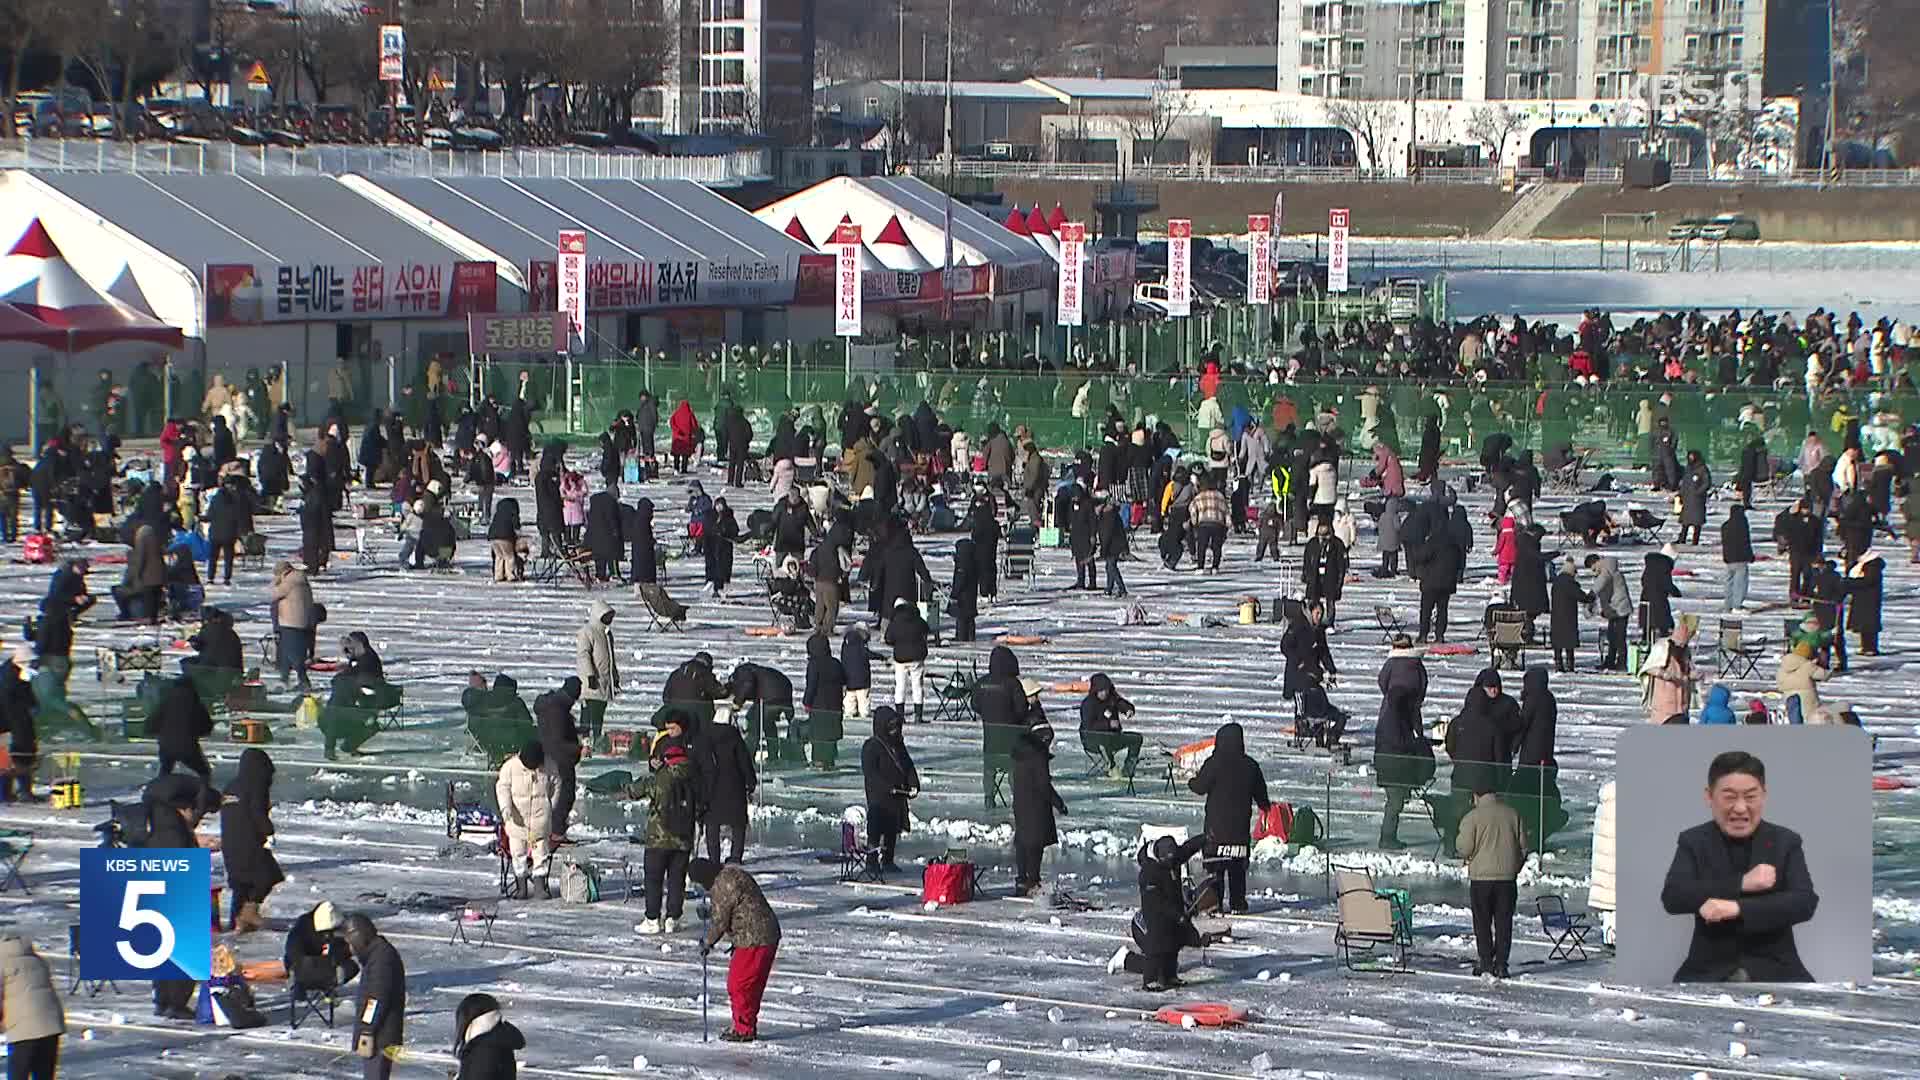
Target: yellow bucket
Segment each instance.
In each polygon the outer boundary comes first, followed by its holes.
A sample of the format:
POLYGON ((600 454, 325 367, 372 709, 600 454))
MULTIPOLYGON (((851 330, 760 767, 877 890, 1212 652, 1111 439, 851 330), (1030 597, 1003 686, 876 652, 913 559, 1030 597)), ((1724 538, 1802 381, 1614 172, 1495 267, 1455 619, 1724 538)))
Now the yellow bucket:
POLYGON ((77 779, 58 779, 52 784, 50 800, 53 809, 79 809, 82 805, 82 791, 80 783, 77 779))
POLYGON ((1242 599, 1239 605, 1239 624, 1244 625, 1256 625, 1259 621, 1261 606, 1258 598, 1248 597, 1242 599))

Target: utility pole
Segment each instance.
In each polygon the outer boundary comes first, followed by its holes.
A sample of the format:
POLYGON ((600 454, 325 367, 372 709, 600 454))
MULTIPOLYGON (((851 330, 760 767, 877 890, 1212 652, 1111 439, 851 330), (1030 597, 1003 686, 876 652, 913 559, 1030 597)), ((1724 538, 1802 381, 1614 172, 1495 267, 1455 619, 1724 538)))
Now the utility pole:
POLYGON ((1834 0, 1828 0, 1825 6, 1827 16, 1826 39, 1828 51, 1827 109, 1825 149, 1825 161, 1823 165, 1823 180, 1836 179, 1842 165, 1839 150, 1837 127, 1837 61, 1835 39, 1834 0))
POLYGON ((953 122, 953 54, 954 0, 947 0, 947 32, 943 147, 945 170, 945 188, 943 234, 943 257, 941 287, 942 321, 949 326, 949 362, 952 358, 952 328, 953 310, 951 296, 950 277, 953 260, 953 237, 952 233, 954 161, 953 122))

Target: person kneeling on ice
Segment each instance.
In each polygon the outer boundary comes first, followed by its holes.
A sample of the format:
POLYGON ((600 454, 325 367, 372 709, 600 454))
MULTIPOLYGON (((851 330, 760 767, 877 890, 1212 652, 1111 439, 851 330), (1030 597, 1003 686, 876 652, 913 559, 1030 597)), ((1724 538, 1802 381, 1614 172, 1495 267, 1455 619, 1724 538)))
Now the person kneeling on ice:
POLYGON ((1180 870, 1205 843, 1204 835, 1181 842, 1168 835, 1142 845, 1138 856, 1140 905, 1130 927, 1132 947, 1122 946, 1108 963, 1109 974, 1123 969, 1142 976, 1144 990, 1158 992, 1184 985, 1177 975, 1180 949, 1207 944, 1212 936, 1202 934, 1194 924, 1187 905, 1180 870))
POLYGON ((753 876, 737 866, 720 866, 705 858, 691 861, 687 873, 711 898, 710 920, 700 950, 704 958, 723 939, 731 939, 732 949, 728 968, 727 989, 733 1017, 732 1026, 719 1037, 730 1042, 754 1042, 761 1003, 781 938, 780 922, 753 876))
POLYGON ((536 739, 527 742, 517 754, 509 757, 498 772, 495 793, 509 847, 513 875, 510 896, 515 899, 528 899, 530 887, 533 896, 543 900, 553 899, 548 880, 552 823, 551 808, 558 784, 554 773, 546 767, 546 753, 541 743, 536 739))

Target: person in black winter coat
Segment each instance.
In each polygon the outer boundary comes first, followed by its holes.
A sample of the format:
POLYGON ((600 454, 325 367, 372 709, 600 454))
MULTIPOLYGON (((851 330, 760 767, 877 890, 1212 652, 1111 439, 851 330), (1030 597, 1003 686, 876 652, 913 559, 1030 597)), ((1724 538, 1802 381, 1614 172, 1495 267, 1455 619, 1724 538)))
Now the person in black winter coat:
POLYGON ((1109 963, 1110 974, 1118 965, 1142 976, 1142 989, 1158 993, 1185 985, 1177 976, 1180 949, 1203 945, 1207 939, 1196 929, 1189 914, 1180 870, 1206 842, 1206 837, 1194 837, 1183 843, 1165 835, 1141 847, 1137 860, 1140 867, 1138 882, 1140 898, 1138 911, 1130 927, 1130 935, 1139 952, 1134 954, 1123 946, 1115 958, 1122 964, 1109 963))
POLYGON ((1109 775, 1131 776, 1144 745, 1144 737, 1141 733, 1124 731, 1123 724, 1134 716, 1134 705, 1118 693, 1110 677, 1104 673, 1094 673, 1089 680, 1089 692, 1080 705, 1080 732, 1083 745, 1089 752, 1098 754, 1106 761, 1109 775))
POLYGON ((794 715, 794 694, 791 680, 776 668, 745 662, 734 669, 727 683, 736 715, 745 710, 747 743, 750 750, 758 751, 764 738, 769 757, 778 760, 800 761, 804 759, 805 747, 801 733, 790 731, 783 742, 781 732, 791 727, 794 715))
POLYGON ((1751 508, 1753 500, 1753 489, 1756 484, 1768 481, 1771 477, 1771 462, 1764 442, 1758 434, 1754 434, 1742 450, 1740 465, 1736 477, 1736 482, 1743 506, 1751 508))
POLYGON ((215 581, 216 565, 223 560, 225 565, 223 584, 231 585, 235 550, 243 538, 254 531, 252 492, 245 479, 229 476, 210 500, 208 512, 208 534, 210 545, 206 574, 208 585, 215 581))
POLYGON ((725 498, 715 499, 712 517, 705 534, 703 549, 705 579, 715 597, 722 596, 732 577, 736 545, 742 537, 741 529, 734 512, 725 498))
POLYGON ((302 506, 299 512, 302 542, 301 546, 302 560, 310 577, 322 573, 334 549, 334 537, 331 511, 324 489, 317 480, 310 477, 302 480, 302 506))
POLYGON ((536 505, 536 524, 541 540, 542 556, 551 555, 565 531, 564 507, 560 489, 561 476, 564 470, 565 443, 555 440, 548 443, 543 450, 534 478, 536 505))
POLYGON ((148 721, 148 732, 157 741, 158 775, 164 777, 171 773, 176 765, 181 765, 198 775, 206 785, 211 786, 211 769, 199 742, 212 734, 214 725, 206 705, 183 665, 183 673, 170 684, 148 721))
POLYGON ((1727 520, 1722 524, 1720 531, 1723 563, 1726 567, 1726 588, 1723 600, 1723 612, 1732 613, 1743 607, 1747 593, 1750 568, 1754 560, 1750 527, 1745 506, 1737 502, 1729 507, 1727 520))
MULTIPOLYGON (((140 846, 147 850, 198 848, 195 831, 203 817, 218 802, 207 784, 192 776, 166 774, 149 783, 142 794, 142 809, 145 815, 146 835, 140 846)), ((192 1021, 195 1017, 193 1002, 195 983, 191 980, 155 980, 154 985, 155 1016, 192 1021)))
POLYGON ((1076 565, 1076 582, 1072 589, 1090 591, 1099 588, 1097 567, 1094 561, 1098 542, 1098 523, 1091 495, 1080 489, 1073 497, 1068 517, 1069 546, 1076 565))
POLYGON ((1506 791, 1510 764, 1519 745, 1523 724, 1518 705, 1512 697, 1503 693, 1498 671, 1488 668, 1481 671, 1467 695, 1463 710, 1452 723, 1447 736, 1448 752, 1454 762, 1452 784, 1454 792, 1467 802, 1479 790, 1506 791))
POLYGON ((995 645, 990 654, 987 673, 976 682, 971 701, 972 709, 984 725, 1004 725, 1024 728, 1030 726, 1032 713, 1022 683, 1018 659, 1011 649, 1003 645, 995 645))
MULTIPOLYGON (((1002 539, 1002 531, 996 511, 997 499, 983 496, 975 501, 970 533, 979 597, 990 601, 997 595, 999 547, 1002 539)), ((965 468, 962 464, 956 463, 956 467, 965 468)))
POLYGON ((295 920, 286 937, 283 959, 291 986, 307 989, 332 989, 358 976, 359 968, 344 938, 338 932, 338 915, 333 903, 323 900, 295 920))
POLYGON ((1530 621, 1549 610, 1549 592, 1546 569, 1546 560, 1541 550, 1541 530, 1536 526, 1524 526, 1515 532, 1515 548, 1516 552, 1509 598, 1514 607, 1526 613, 1530 621))
POLYGON ((1436 772, 1431 740, 1427 736, 1420 712, 1427 688, 1427 671, 1411 641, 1401 634, 1395 642, 1378 677, 1383 700, 1377 717, 1374 767, 1386 794, 1379 844, 1384 850, 1398 850, 1406 846, 1396 838, 1400 813, 1414 792, 1425 788, 1436 772))
POLYGON ((902 599, 895 602, 883 640, 893 648, 892 659, 895 679, 893 701, 894 707, 902 709, 911 700, 916 724, 924 721, 924 670, 929 651, 930 628, 915 606, 902 599))
POLYGON ((1458 586, 1466 554, 1443 529, 1430 536, 1422 547, 1417 576, 1420 584, 1419 642, 1445 643, 1451 598, 1458 586))
POLYGON ((840 657, 845 683, 846 694, 843 711, 846 719, 871 716, 872 659, 877 655, 869 646, 869 633, 863 625, 854 625, 843 635, 840 657))
POLYGON ((1554 653, 1556 670, 1569 673, 1574 670, 1575 658, 1580 637, 1579 618, 1581 608, 1593 602, 1594 596, 1580 585, 1574 560, 1569 556, 1554 579, 1551 588, 1550 642, 1554 653))
POLYGON ((686 710, 694 719, 697 727, 704 727, 715 718, 714 703, 729 696, 729 689, 720 683, 715 673, 711 654, 699 652, 671 672, 663 685, 662 702, 666 706, 675 706, 686 710))
POLYGON ((1302 577, 1306 602, 1311 605, 1318 601, 1323 608, 1325 625, 1332 625, 1336 618, 1336 605, 1342 596, 1348 568, 1348 552, 1345 544, 1333 534, 1331 520, 1321 518, 1316 521, 1314 534, 1307 542, 1302 563, 1302 577))
POLYGON ((1648 640, 1657 641, 1671 633, 1675 625, 1670 600, 1682 594, 1672 580, 1675 567, 1675 551, 1672 545, 1667 545, 1663 550, 1646 554, 1641 586, 1648 640))
POLYGON ((1549 674, 1543 666, 1534 666, 1525 673, 1519 716, 1522 727, 1515 774, 1506 801, 1519 811, 1536 848, 1541 849, 1545 838, 1567 821, 1558 786, 1555 747, 1557 732, 1557 700, 1548 687, 1549 674))
POLYGON ((843 714, 845 693, 845 675, 840 661, 834 654, 831 641, 822 635, 810 635, 807 644, 808 658, 802 703, 808 712, 808 725, 814 768, 830 771, 837 764, 837 745, 844 732, 843 714))
POLYGON ((1880 656, 1878 645, 1882 624, 1884 560, 1877 552, 1867 551, 1853 564, 1846 575, 1847 607, 1846 617, 1847 627, 1859 635, 1861 656, 1880 656))
POLYGON ((726 863, 741 864, 749 822, 748 805, 758 783, 753 759, 739 730, 731 724, 704 723, 697 737, 698 749, 704 757, 698 769, 706 783, 704 822, 708 859, 720 864, 722 832, 727 832, 729 841, 726 863))
POLYGON ((910 826, 909 802, 919 794, 920 780, 912 756, 904 741, 904 722, 898 711, 883 705, 873 712, 873 735, 864 742, 862 750, 862 768, 867 810, 867 843, 878 852, 881 871, 899 872, 895 859, 898 839, 910 826))
POLYGON ((235 778, 225 791, 220 808, 221 850, 234 907, 232 927, 245 934, 265 927, 259 909, 275 886, 286 879, 268 844, 275 832, 270 817, 274 765, 268 755, 257 747, 249 747, 241 753, 235 778))
POLYGON ((1418 459, 1418 470, 1413 479, 1417 481, 1431 480, 1438 475, 1441 452, 1441 432, 1437 415, 1429 411, 1423 419, 1421 443, 1418 459))
POLYGON ((1213 752, 1189 783, 1190 791, 1206 797, 1205 821, 1206 859, 1214 866, 1215 891, 1234 913, 1247 912, 1246 882, 1251 843, 1250 812, 1255 806, 1264 814, 1271 806, 1262 769, 1246 752, 1244 731, 1238 723, 1228 722, 1217 730, 1213 752))
POLYGON ((880 615, 883 629, 899 601, 905 601, 908 607, 915 610, 923 594, 930 594, 933 579, 906 526, 897 522, 888 526, 883 539, 877 538, 862 569, 877 566, 877 574, 872 577, 876 614, 880 615))
POLYGON ((1302 616, 1291 620, 1282 637, 1280 647, 1285 662, 1282 687, 1283 697, 1290 699, 1309 687, 1320 686, 1327 674, 1337 674, 1326 638, 1324 606, 1318 601, 1311 601, 1304 607, 1302 616))
POLYGON ((1010 769, 1014 823, 1013 843, 1016 860, 1015 896, 1030 896, 1040 888, 1041 864, 1045 849, 1059 842, 1054 815, 1068 813, 1068 807, 1053 785, 1050 768, 1053 733, 1051 726, 1039 724, 1022 731, 1012 744, 1010 769))
POLYGON ((344 935, 362 969, 359 981, 359 994, 354 1009, 354 1030, 349 1044, 355 1054, 366 1060, 364 1080, 389 1080, 395 1060, 387 1051, 398 1051, 403 1044, 406 997, 406 977, 404 964, 396 948, 377 932, 371 920, 362 914, 347 916, 344 926, 344 935))
POLYGON ((455 1009, 453 1054, 460 1067, 453 1080, 517 1080, 516 1052, 527 1046, 523 1033, 513 1024, 505 1020, 499 1003, 491 995, 476 993, 463 998, 455 1009))
MULTIPOLYGON (((624 536, 621 526, 622 508, 613 489, 604 489, 590 496, 587 509, 585 536, 586 544, 593 557, 595 578, 606 583, 618 571, 623 550, 624 536)), ((516 504, 514 516, 517 523, 518 513, 516 504)))
POLYGON ((971 642, 975 640, 980 587, 979 564, 975 542, 970 539, 961 539, 955 544, 953 576, 949 592, 948 610, 955 620, 954 640, 958 642, 971 642))
POLYGON ((1105 594, 1114 598, 1124 598, 1129 594, 1118 563, 1123 559, 1130 557, 1129 544, 1130 535, 1125 515, 1127 505, 1116 497, 1105 500, 1096 520, 1100 550, 1105 562, 1108 577, 1105 594))
POLYGON ((12 803, 16 798, 32 800, 32 782, 38 755, 36 714, 38 706, 36 696, 13 655, 0 659, 0 728, 8 733, 8 746, 13 764, 12 770, 0 775, 0 798, 12 803))
POLYGON ((789 489, 786 497, 774 507, 772 519, 773 539, 772 545, 776 559, 787 556, 804 557, 809 537, 813 530, 811 511, 801 490, 797 486, 789 489))
POLYGON ((550 809, 551 832, 553 837, 565 837, 576 795, 576 769, 581 756, 581 741, 573 710, 580 696, 581 684, 577 676, 569 676, 558 689, 541 694, 536 700, 533 708, 539 740, 543 749, 547 766, 553 770, 557 781, 550 809))

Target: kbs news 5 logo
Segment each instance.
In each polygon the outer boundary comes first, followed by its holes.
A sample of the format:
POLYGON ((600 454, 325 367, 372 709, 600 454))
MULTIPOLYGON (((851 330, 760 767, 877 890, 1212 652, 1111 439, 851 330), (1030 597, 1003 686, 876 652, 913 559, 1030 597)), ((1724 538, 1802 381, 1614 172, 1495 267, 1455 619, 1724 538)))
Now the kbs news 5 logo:
POLYGON ((155 849, 136 852, 98 848, 81 850, 81 977, 88 980, 205 980, 210 976, 213 911, 210 852, 203 849, 155 849))

